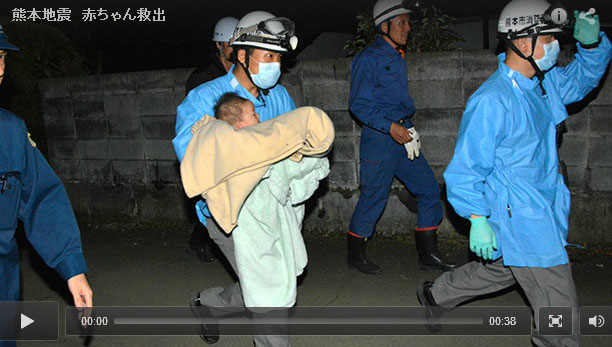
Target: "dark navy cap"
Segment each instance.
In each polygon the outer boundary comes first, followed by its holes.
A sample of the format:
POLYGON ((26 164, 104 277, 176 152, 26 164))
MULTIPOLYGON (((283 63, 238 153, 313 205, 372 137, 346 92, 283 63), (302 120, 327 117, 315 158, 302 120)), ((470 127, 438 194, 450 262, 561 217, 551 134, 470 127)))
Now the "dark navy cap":
POLYGON ((19 49, 18 47, 10 43, 7 36, 4 32, 2 27, 0 24, 0 50, 13 50, 18 51, 19 49))

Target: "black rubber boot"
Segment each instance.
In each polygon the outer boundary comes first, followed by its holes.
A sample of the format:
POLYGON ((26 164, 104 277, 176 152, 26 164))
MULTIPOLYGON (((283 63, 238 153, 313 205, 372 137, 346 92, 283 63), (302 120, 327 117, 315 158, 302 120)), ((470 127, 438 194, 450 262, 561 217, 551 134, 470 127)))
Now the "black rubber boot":
POLYGON ((444 261, 441 257, 437 245, 437 230, 415 230, 415 238, 419 261, 419 266, 421 270, 438 269, 436 270, 448 271, 457 267, 457 265, 444 261))
POLYGON ((433 297, 431 292, 431 288, 434 283, 430 281, 426 281, 421 284, 417 289, 417 296, 420 303, 422 307, 426 308, 426 317, 428 320, 427 327, 431 332, 436 333, 440 331, 441 327, 440 323, 438 319, 441 313, 441 310, 433 297))
POLYGON ((211 252, 207 252, 206 245, 207 242, 212 242, 208 236, 208 231, 202 224, 198 222, 195 226, 193 230, 190 238, 188 242, 189 248, 192 254, 193 254, 200 260, 204 262, 214 262, 216 259, 211 252))
POLYGON ((367 239, 363 238, 356 237, 350 234, 347 234, 347 245, 348 253, 347 264, 349 268, 353 268, 363 273, 368 274, 381 274, 382 270, 379 266, 368 260, 365 255, 365 251, 367 246, 367 239))

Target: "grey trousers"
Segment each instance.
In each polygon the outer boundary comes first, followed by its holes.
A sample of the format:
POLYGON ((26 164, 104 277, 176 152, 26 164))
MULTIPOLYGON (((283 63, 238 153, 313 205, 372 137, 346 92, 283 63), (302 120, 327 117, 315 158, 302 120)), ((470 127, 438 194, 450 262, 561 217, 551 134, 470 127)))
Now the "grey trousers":
POLYGON ((536 328, 532 330, 532 341, 537 346, 579 346, 579 329, 578 304, 575 286, 570 265, 562 265, 548 268, 504 266, 503 259, 494 262, 485 264, 475 261, 466 264, 437 278, 432 287, 432 294, 436 302, 442 306, 452 307, 478 296, 496 292, 511 286, 517 283, 523 290, 532 308, 536 328), (549 336, 539 335, 539 307, 560 307, 572 307, 573 324, 573 336, 549 336))
MULTIPOLYGON (((227 287, 215 287, 204 290, 200 294, 201 303, 215 308, 211 310, 215 316, 221 318, 227 315, 233 315, 238 313, 242 310, 244 314, 248 313, 244 303, 241 289, 239 281, 227 287)), ((254 338, 255 346, 276 347, 290 346, 290 339, 287 333, 287 326, 275 325, 253 325, 254 338)), ((210 237, 217 245, 227 259, 235 273, 238 274, 234 253, 234 244, 232 236, 223 232, 213 219, 207 219, 207 227, 210 237)), ((268 312, 251 312, 254 318, 286 318, 288 314, 288 307, 287 310, 276 310, 268 312)))

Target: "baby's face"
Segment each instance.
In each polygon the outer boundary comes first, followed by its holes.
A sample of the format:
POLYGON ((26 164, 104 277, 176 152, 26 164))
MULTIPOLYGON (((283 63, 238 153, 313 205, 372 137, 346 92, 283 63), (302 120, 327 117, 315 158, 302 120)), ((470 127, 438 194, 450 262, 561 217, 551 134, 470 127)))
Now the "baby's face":
POLYGON ((241 106, 242 113, 242 117, 240 121, 236 122, 235 127, 237 129, 243 128, 249 126, 257 124, 260 122, 259 115, 255 111, 254 106, 252 102, 247 100, 241 106))

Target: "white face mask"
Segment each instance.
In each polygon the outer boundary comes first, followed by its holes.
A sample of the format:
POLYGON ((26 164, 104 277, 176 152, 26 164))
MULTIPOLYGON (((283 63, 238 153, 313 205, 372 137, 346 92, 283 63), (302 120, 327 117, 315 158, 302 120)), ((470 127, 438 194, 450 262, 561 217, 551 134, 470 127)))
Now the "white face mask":
POLYGON ((259 64, 259 72, 256 74, 250 74, 254 84, 258 87, 262 89, 269 89, 273 87, 278 81, 280 77, 281 73, 281 65, 279 62, 267 63, 261 63, 254 59, 255 58, 249 57, 259 64))
POLYGON ((535 60, 536 65, 540 68, 540 70, 544 72, 549 70, 554 67, 556 63, 560 53, 560 46, 558 41, 556 40, 544 45, 543 46, 545 53, 544 57, 535 60))

